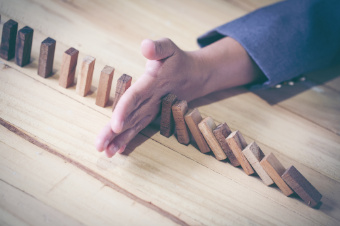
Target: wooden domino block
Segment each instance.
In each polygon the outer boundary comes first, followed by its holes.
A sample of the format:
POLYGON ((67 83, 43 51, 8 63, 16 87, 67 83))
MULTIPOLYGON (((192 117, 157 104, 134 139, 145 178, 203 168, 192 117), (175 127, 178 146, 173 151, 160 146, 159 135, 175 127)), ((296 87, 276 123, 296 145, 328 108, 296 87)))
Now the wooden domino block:
POLYGON ((93 74, 95 63, 95 58, 90 56, 86 56, 83 60, 81 70, 77 79, 77 81, 76 92, 83 97, 87 95, 91 88, 93 74))
POLYGON ((254 171, 246 158, 242 152, 242 151, 247 145, 247 144, 241 133, 239 131, 235 131, 229 135, 226 139, 227 142, 230 148, 239 162, 241 166, 247 175, 250 175, 254 173, 254 171))
POLYGON ((161 115, 160 128, 160 134, 166 137, 170 137, 173 133, 174 129, 174 121, 172 111, 172 105, 176 102, 177 98, 177 96, 173 94, 169 94, 163 98, 162 99, 161 115))
POLYGON ((38 69, 38 75, 45 78, 50 77, 48 76, 52 75, 53 65, 55 50, 56 45, 56 41, 53 39, 48 37, 41 43, 39 60, 38 69))
POLYGON ((15 50, 16 38, 17 34, 18 24, 16 21, 12 20, 8 20, 3 26, 2 36, 0 50, 0 57, 6 60, 11 60, 15 55, 15 50))
POLYGON ((132 77, 126 74, 124 74, 118 79, 117 83, 115 95, 113 106, 112 110, 114 110, 118 102, 121 97, 125 92, 131 85, 132 77))
POLYGON ((31 49, 32 48, 33 34, 34 33, 33 29, 27 26, 25 26, 25 27, 19 30, 17 36, 16 42, 15 59, 16 64, 22 67, 30 63, 31 49))
POLYGON ((96 101, 96 105, 103 107, 105 107, 109 99, 111 88, 113 77, 114 71, 115 69, 114 68, 109 66, 105 66, 103 70, 102 69, 98 87, 96 101))
POLYGON ((268 186, 274 183, 270 176, 267 173, 260 164, 260 162, 264 157, 265 156, 264 154, 258 145, 254 142, 253 142, 247 146, 243 151, 243 153, 249 162, 262 180, 264 184, 268 186))
POLYGON ((177 135, 178 142, 182 144, 189 144, 190 140, 188 129, 185 122, 184 117, 188 109, 188 106, 186 101, 184 100, 177 100, 172 106, 172 111, 175 123, 177 135))
POLYGON ((79 52, 77 49, 73 48, 69 48, 68 50, 64 52, 62 61, 60 74, 59 81, 59 85, 63 87, 63 88, 67 88, 71 86, 74 82, 75 75, 78 57, 79 52))
POLYGON ((284 181, 281 177, 285 171, 286 170, 273 153, 270 153, 270 154, 264 157, 260 162, 260 164, 263 168, 268 174, 283 193, 284 195, 288 196, 294 193, 293 192, 291 189, 284 181))
POLYGON ((309 206, 313 207, 317 206, 320 201, 322 197, 322 196, 308 180, 293 166, 291 166, 281 175, 282 179, 306 202, 309 206))
POLYGON ((223 160, 227 158, 227 157, 219 144, 213 133, 213 131, 216 127, 216 125, 214 121, 211 117, 207 117, 201 121, 198 125, 199 128, 204 137, 215 156, 217 160, 223 160))
POLYGON ((198 127, 198 125, 202 120, 201 114, 200 113, 197 108, 189 110, 186 114, 185 117, 185 119, 186 123, 198 146, 201 152, 204 153, 210 152, 210 149, 207 143, 198 127))
POLYGON ((223 123, 219 125, 213 130, 213 132, 222 149, 233 166, 239 166, 240 164, 239 162, 230 148, 227 142, 226 143, 226 139, 231 133, 231 131, 229 127, 226 123, 223 123))

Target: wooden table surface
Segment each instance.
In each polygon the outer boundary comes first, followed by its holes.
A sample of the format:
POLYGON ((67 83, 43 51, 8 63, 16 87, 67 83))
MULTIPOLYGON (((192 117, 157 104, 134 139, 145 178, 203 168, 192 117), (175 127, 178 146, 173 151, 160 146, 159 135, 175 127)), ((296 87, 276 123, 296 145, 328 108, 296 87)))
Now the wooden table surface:
POLYGON ((293 164, 323 195, 321 209, 310 208, 297 196, 285 197, 276 186, 266 187, 257 176, 247 176, 241 168, 235 168, 228 162, 218 161, 211 155, 202 154, 192 145, 187 146, 179 144, 174 136, 167 138, 161 136, 157 126, 150 126, 141 132, 127 147, 129 155, 118 155, 111 159, 95 150, 94 141, 97 134, 110 118, 111 107, 102 108, 95 105, 96 90, 101 69, 107 64, 116 68, 113 86, 114 91, 118 77, 123 73, 131 74, 134 83, 143 72, 145 61, 140 52, 140 43, 145 38, 157 39, 168 36, 184 50, 197 50, 196 38, 210 29, 275 1, 271 0, 239 1, 234 0, 138 1, 86 1, 0 0, 1 26, 10 18, 19 22, 19 29, 26 25, 35 29, 32 51, 32 62, 21 69, 12 61, 0 60, 0 225, 220 225, 238 224, 321 225, 340 225, 340 77, 340 66, 306 75, 306 81, 278 89, 271 89, 254 93, 243 87, 219 92, 189 103, 189 107, 197 106, 204 116, 210 116, 218 123, 227 122, 232 130, 240 130, 248 142, 255 140, 266 154, 273 152, 286 168, 293 164), (74 86, 68 89, 61 88, 58 83, 62 53, 70 47, 77 48, 80 52, 77 70, 78 74, 83 56, 89 55, 96 58, 92 92, 88 97, 77 96, 74 86), (57 41, 53 76, 46 79, 37 76, 37 68, 40 44, 48 35, 57 41))

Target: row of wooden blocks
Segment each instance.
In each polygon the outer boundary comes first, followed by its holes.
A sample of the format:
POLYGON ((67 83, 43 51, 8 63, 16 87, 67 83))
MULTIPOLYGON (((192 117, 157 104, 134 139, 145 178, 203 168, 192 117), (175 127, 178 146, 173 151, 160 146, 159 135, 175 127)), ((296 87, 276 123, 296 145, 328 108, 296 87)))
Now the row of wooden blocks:
POLYGON ((175 94, 169 94, 162 99, 162 102, 160 133, 167 137, 172 136, 175 127, 178 142, 186 145, 190 143, 190 137, 189 130, 199 149, 203 154, 212 151, 218 160, 224 160, 228 158, 233 166, 241 166, 247 175, 251 175, 256 172, 265 185, 269 186, 275 183, 283 193, 284 195, 288 196, 292 195, 294 190, 310 207, 316 207, 320 201, 322 196, 308 180, 293 166, 286 169, 275 156, 273 153, 265 155, 258 145, 254 141, 248 145, 240 132, 235 130, 233 133, 225 122, 217 126, 211 117, 202 118, 198 108, 188 110, 187 102, 183 100, 178 100, 175 94))
MULTIPOLYGON (((11 60, 14 56, 16 64, 22 67, 30 63, 31 52, 33 37, 33 29, 27 26, 21 29, 17 33, 18 25, 16 21, 10 19, 3 25, 3 29, 0 50, 0 57, 6 60, 11 60)), ((71 87, 74 83, 79 51, 74 48, 70 48, 64 52, 59 77, 59 85, 65 88, 71 87)), ((48 37, 41 43, 38 67, 38 75, 46 78, 52 75, 53 71, 53 64, 56 45, 56 41, 53 39, 48 37)), ((82 96, 86 96, 89 92, 91 88, 94 68, 96 58, 87 55, 83 60, 80 73, 78 74, 76 90, 77 93, 82 96)), ((101 72, 99 83, 97 91, 96 103, 98 106, 105 107, 109 100, 113 77, 115 68, 106 65, 101 72)), ((124 74, 118 79, 113 106, 114 109, 120 98, 126 90, 130 87, 132 80, 131 76, 124 74)))

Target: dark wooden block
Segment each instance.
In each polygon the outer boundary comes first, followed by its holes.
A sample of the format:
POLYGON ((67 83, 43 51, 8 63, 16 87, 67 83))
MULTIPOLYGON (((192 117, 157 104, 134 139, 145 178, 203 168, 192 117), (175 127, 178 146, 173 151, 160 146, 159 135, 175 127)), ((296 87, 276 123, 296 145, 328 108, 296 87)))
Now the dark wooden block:
POLYGON ((17 36, 16 43, 15 60, 16 64, 22 67, 30 63, 31 50, 32 46, 33 36, 33 29, 27 26, 25 26, 25 27, 19 30, 17 36))
POLYGON ((163 98, 162 101, 161 119, 160 126, 160 134, 166 137, 170 137, 173 133, 174 129, 174 121, 172 111, 172 106, 175 102, 177 100, 177 96, 173 94, 169 94, 163 98))
POLYGON ((64 52, 62 60, 60 75, 59 80, 59 85, 63 87, 63 88, 67 88, 73 84, 74 82, 75 75, 78 57, 79 51, 76 49, 72 47, 66 51, 64 52))
POLYGON ((114 99, 112 111, 114 111, 115 108, 117 104, 121 97, 125 92, 131 85, 132 79, 132 77, 126 74, 124 74, 118 79, 115 93, 115 97, 114 99))
POLYGON ((190 140, 189 134, 188 132, 188 128, 185 122, 184 116, 187 112, 188 110, 188 106, 186 101, 184 100, 178 100, 173 104, 172 109, 173 116, 175 123, 176 129, 178 142, 182 144, 189 144, 190 140))
POLYGON ((320 201, 322 197, 322 196, 308 180, 293 166, 291 166, 283 173, 282 178, 309 206, 313 207, 317 206, 320 201))
POLYGON ((41 43, 39 60, 38 69, 38 75, 39 75, 45 78, 50 77, 48 76, 52 75, 53 65, 54 56, 55 52, 56 41, 53 39, 48 37, 41 43))
POLYGON ((15 48, 16 38, 17 34, 18 24, 16 21, 12 20, 8 20, 3 26, 2 36, 0 50, 0 57, 6 60, 11 60, 15 55, 15 48))

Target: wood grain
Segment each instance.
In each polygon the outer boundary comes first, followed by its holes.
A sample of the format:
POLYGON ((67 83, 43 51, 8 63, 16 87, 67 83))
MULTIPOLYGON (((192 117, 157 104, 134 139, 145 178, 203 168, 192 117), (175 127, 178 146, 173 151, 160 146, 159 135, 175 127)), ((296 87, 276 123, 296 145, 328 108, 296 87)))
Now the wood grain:
POLYGON ((11 60, 15 55, 16 36, 17 36, 18 23, 15 21, 11 19, 4 23, 2 33, 1 43, 0 50, 0 57, 6 60, 11 60))
POLYGON ((62 60, 60 73, 59 78, 59 85, 63 87, 63 88, 67 88, 73 85, 75 76, 76 69, 78 58, 79 51, 76 49, 72 47, 70 48, 64 52, 62 60))
POLYGON ((221 123, 223 124, 218 125, 213 131, 214 134, 221 147, 232 165, 235 166, 239 166, 240 164, 239 162, 230 148, 227 142, 226 143, 226 138, 230 135, 231 131, 229 127, 226 123, 221 123))
POLYGON ((38 70, 38 75, 43 76, 41 77, 46 78, 52 75, 53 67, 54 56, 55 52, 56 42, 55 40, 49 37, 48 37, 41 43, 39 59, 38 70))
POLYGON ((273 153, 270 153, 270 154, 264 157, 260 162, 260 164, 263 168, 265 170, 275 183, 280 189, 284 195, 289 196, 294 193, 293 192, 289 186, 285 183, 281 177, 285 171, 286 170, 279 160, 277 159, 273 153))
POLYGON ((77 81, 76 92, 80 95, 84 97, 85 96, 88 94, 91 88, 92 82, 93 73, 95 64, 95 58, 90 56, 86 56, 83 60, 81 70, 78 76, 77 81))
POLYGON ((320 193, 294 166, 291 166, 283 173, 281 177, 289 186, 291 188, 306 202, 308 206, 314 207, 318 205, 322 197, 320 193))
POLYGON ((175 125, 177 137, 178 142, 182 144, 189 144, 190 140, 190 139, 187 126, 185 122, 184 116, 187 112, 188 110, 188 106, 186 101, 184 100, 177 100, 172 106, 172 111, 175 123, 175 125))
POLYGON ((160 130, 160 134, 166 137, 170 137, 173 134, 174 130, 174 122, 172 110, 172 106, 175 102, 177 100, 177 96, 173 94, 168 94, 162 99, 161 106, 161 115, 160 130))
POLYGON ((98 88, 97 93, 96 101, 96 105, 103 107, 105 107, 109 99, 110 95, 111 88, 114 72, 115 69, 112 67, 106 65, 101 72, 98 88))
POLYGON ((30 63, 31 55, 31 51, 33 39, 33 33, 34 33, 33 29, 27 26, 25 26, 25 27, 19 30, 17 35, 15 51, 15 60, 16 64, 22 67, 30 63))
POLYGON ((198 146, 199 150, 203 153, 207 153, 211 151, 206 141, 198 127, 198 125, 202 120, 201 114, 197 108, 193 108, 195 109, 189 109, 185 116, 185 121, 195 141, 198 146))
POLYGON ((247 144, 244 138, 240 132, 238 131, 234 131, 226 138, 226 142, 227 142, 230 148, 239 162, 244 171, 247 175, 250 175, 254 173, 254 171, 246 158, 242 152, 242 151, 247 145, 247 144))
POLYGON ((264 184, 268 186, 273 184, 274 182, 260 164, 260 162, 264 157, 265 156, 264 154, 258 145, 254 142, 252 142, 242 151, 244 155, 253 168, 262 180, 264 184))
POLYGON ((222 149, 213 133, 213 131, 216 127, 216 125, 214 121, 211 117, 207 117, 201 121, 198 125, 199 128, 201 132, 208 144, 210 148, 213 152, 217 160, 223 160, 227 158, 227 157, 222 149))
POLYGON ((131 85, 132 79, 132 77, 126 74, 124 74, 118 79, 117 83, 114 100, 112 110, 113 112, 118 102, 121 97, 125 92, 131 85))

